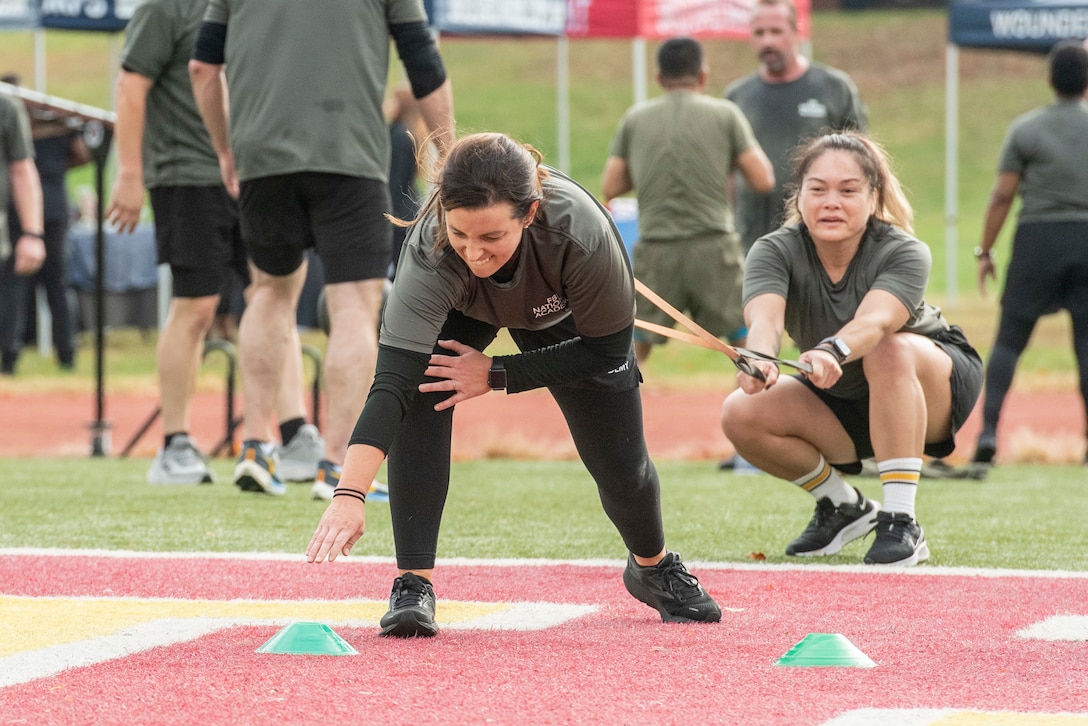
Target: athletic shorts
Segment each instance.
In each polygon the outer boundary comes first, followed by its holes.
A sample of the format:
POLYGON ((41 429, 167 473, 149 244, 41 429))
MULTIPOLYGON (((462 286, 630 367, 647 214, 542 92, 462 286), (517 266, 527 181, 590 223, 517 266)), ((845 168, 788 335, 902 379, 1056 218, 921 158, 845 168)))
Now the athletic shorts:
POLYGON ((1022 223, 1018 225, 1014 239, 1011 259, 1006 272, 1006 281, 1001 300, 1003 311, 1012 316, 1034 320, 1063 308, 1070 311, 1083 310, 1088 302, 1088 222, 1067 221, 1041 222, 1022 223))
MULTIPOLYGON (((691 240, 659 241, 639 241, 632 247, 633 274, 655 292, 715 336, 735 342, 747 337, 742 304, 743 259, 736 236, 723 234, 691 240)), ((669 327, 677 325, 670 316, 644 297, 636 295, 636 315, 640 320, 669 327)), ((635 341, 656 345, 663 344, 668 338, 636 328, 635 341)))
POLYGON ((392 260, 392 225, 383 215, 391 208, 387 184, 379 180, 329 173, 301 172, 259 178, 242 182, 240 186, 240 206, 242 233, 250 257, 257 268, 271 275, 286 276, 299 268, 307 248, 313 247, 323 263, 325 282, 331 284, 387 277, 392 260))
POLYGON ((237 274, 245 285, 249 284, 249 270, 241 238, 237 203, 221 185, 209 186, 169 186, 150 189, 150 199, 155 220, 155 233, 159 264, 169 264, 171 271, 174 297, 191 298, 218 295, 233 275, 237 274))
MULTIPOLYGON (((955 448, 955 434, 962 426, 974 408, 983 385, 983 366, 980 356, 968 342, 960 326, 953 326, 932 338, 935 344, 951 357, 953 364, 950 378, 952 401, 951 434, 947 439, 925 445, 924 451, 926 455, 938 458, 948 456, 955 448)), ((859 474, 862 469, 860 460, 872 457, 874 453, 870 436, 869 419, 869 396, 852 400, 834 396, 827 390, 818 388, 802 376, 795 376, 825 403, 843 426, 854 444, 859 460, 854 462, 831 463, 834 467, 848 474, 859 474)))

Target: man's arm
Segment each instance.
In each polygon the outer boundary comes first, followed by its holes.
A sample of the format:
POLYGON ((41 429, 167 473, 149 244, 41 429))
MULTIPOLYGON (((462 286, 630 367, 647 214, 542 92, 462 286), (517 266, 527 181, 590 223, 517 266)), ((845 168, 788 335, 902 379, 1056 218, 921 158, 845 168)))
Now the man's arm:
POLYGON ((222 180, 229 193, 237 199, 239 192, 239 185, 229 138, 229 116, 228 93, 223 65, 194 59, 189 61, 189 71, 195 100, 219 160, 222 180))
POLYGON ((134 231, 139 222, 145 198, 142 155, 142 149, 145 126, 147 97, 154 80, 130 71, 122 70, 117 83, 116 116, 114 135, 116 142, 118 168, 106 214, 107 220, 123 233, 134 231))
POLYGON ((431 134, 430 138, 435 144, 440 158, 444 157, 446 153, 452 146, 456 139, 452 89, 450 81, 446 80, 436 89, 429 94, 418 100, 423 118, 431 134))
POLYGON ((628 166, 624 158, 611 155, 607 160, 602 176, 602 194, 606 204, 613 199, 634 189, 634 184, 630 176, 628 166))
POLYGON ((1018 192, 1021 176, 1014 172, 1002 172, 998 175, 991 193, 985 214, 982 236, 980 241, 978 259, 978 279, 980 293, 985 297, 987 277, 997 279, 992 254, 992 250, 1018 192))
POLYGON ((751 188, 762 193, 770 193, 775 187, 776 182, 772 164, 760 146, 756 145, 749 148, 737 157, 737 167, 751 188))
POLYGON ((455 140, 455 120, 453 114, 452 88, 433 34, 424 22, 410 22, 391 25, 390 30, 414 96, 419 101, 421 111, 440 156, 444 156, 455 140))
POLYGON ((11 192, 14 205, 22 231, 14 250, 15 260, 14 267, 16 274, 23 275, 33 274, 40 268, 45 259, 45 249, 42 237, 44 229, 43 214, 43 203, 40 178, 33 158, 28 157, 9 164, 8 169, 11 182, 11 192))

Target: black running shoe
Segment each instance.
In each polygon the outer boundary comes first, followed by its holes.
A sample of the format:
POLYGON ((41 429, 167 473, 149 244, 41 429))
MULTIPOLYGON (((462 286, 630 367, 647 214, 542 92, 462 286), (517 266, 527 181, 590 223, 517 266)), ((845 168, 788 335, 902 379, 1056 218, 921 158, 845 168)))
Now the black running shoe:
POLYGON ((409 572, 395 579, 390 598, 390 610, 379 620, 382 630, 380 635, 384 637, 434 637, 438 630, 435 620, 436 600, 432 585, 427 579, 409 572))
POLYGON ((815 512, 806 529, 786 547, 786 554, 792 556, 824 556, 836 554, 848 543, 869 533, 876 524, 879 505, 865 497, 855 489, 859 500, 853 504, 844 504, 836 507, 829 498, 822 498, 817 501, 815 512))
POLYGON ((635 598, 658 611, 663 622, 720 622, 721 610, 715 601, 708 595, 695 576, 689 573, 677 554, 669 552, 656 566, 643 567, 637 564, 633 555, 629 555, 628 562, 623 574, 623 580, 627 590, 635 598))
POLYGON ((880 512, 877 516, 876 537, 864 559, 865 564, 883 564, 905 566, 910 566, 924 562, 929 559, 929 551, 922 528, 910 515, 903 513, 880 512))

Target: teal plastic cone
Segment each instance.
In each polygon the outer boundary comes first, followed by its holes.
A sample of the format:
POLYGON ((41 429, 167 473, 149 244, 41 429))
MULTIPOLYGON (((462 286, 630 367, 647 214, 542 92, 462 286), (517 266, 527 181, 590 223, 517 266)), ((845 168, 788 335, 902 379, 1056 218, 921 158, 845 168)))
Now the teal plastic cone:
POLYGON ((300 622, 286 626, 259 648, 255 652, 264 653, 307 655, 357 655, 357 651, 327 625, 313 622, 300 622))
POLYGON ((856 667, 869 668, 877 666, 874 662, 841 634, 812 633, 808 635, 776 661, 776 665, 795 667, 856 667))

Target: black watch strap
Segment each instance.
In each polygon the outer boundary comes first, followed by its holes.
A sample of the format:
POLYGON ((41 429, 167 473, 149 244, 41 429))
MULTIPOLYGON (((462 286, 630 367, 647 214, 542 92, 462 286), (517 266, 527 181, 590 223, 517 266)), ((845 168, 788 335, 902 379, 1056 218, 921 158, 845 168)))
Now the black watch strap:
POLYGON ((822 340, 815 347, 815 349, 823 350, 832 354, 840 366, 849 358, 851 352, 842 339, 832 336, 822 340))
POLYGON ((497 357, 492 359, 492 361, 488 374, 488 384, 491 390, 505 390, 507 387, 507 373, 502 359, 497 357))

